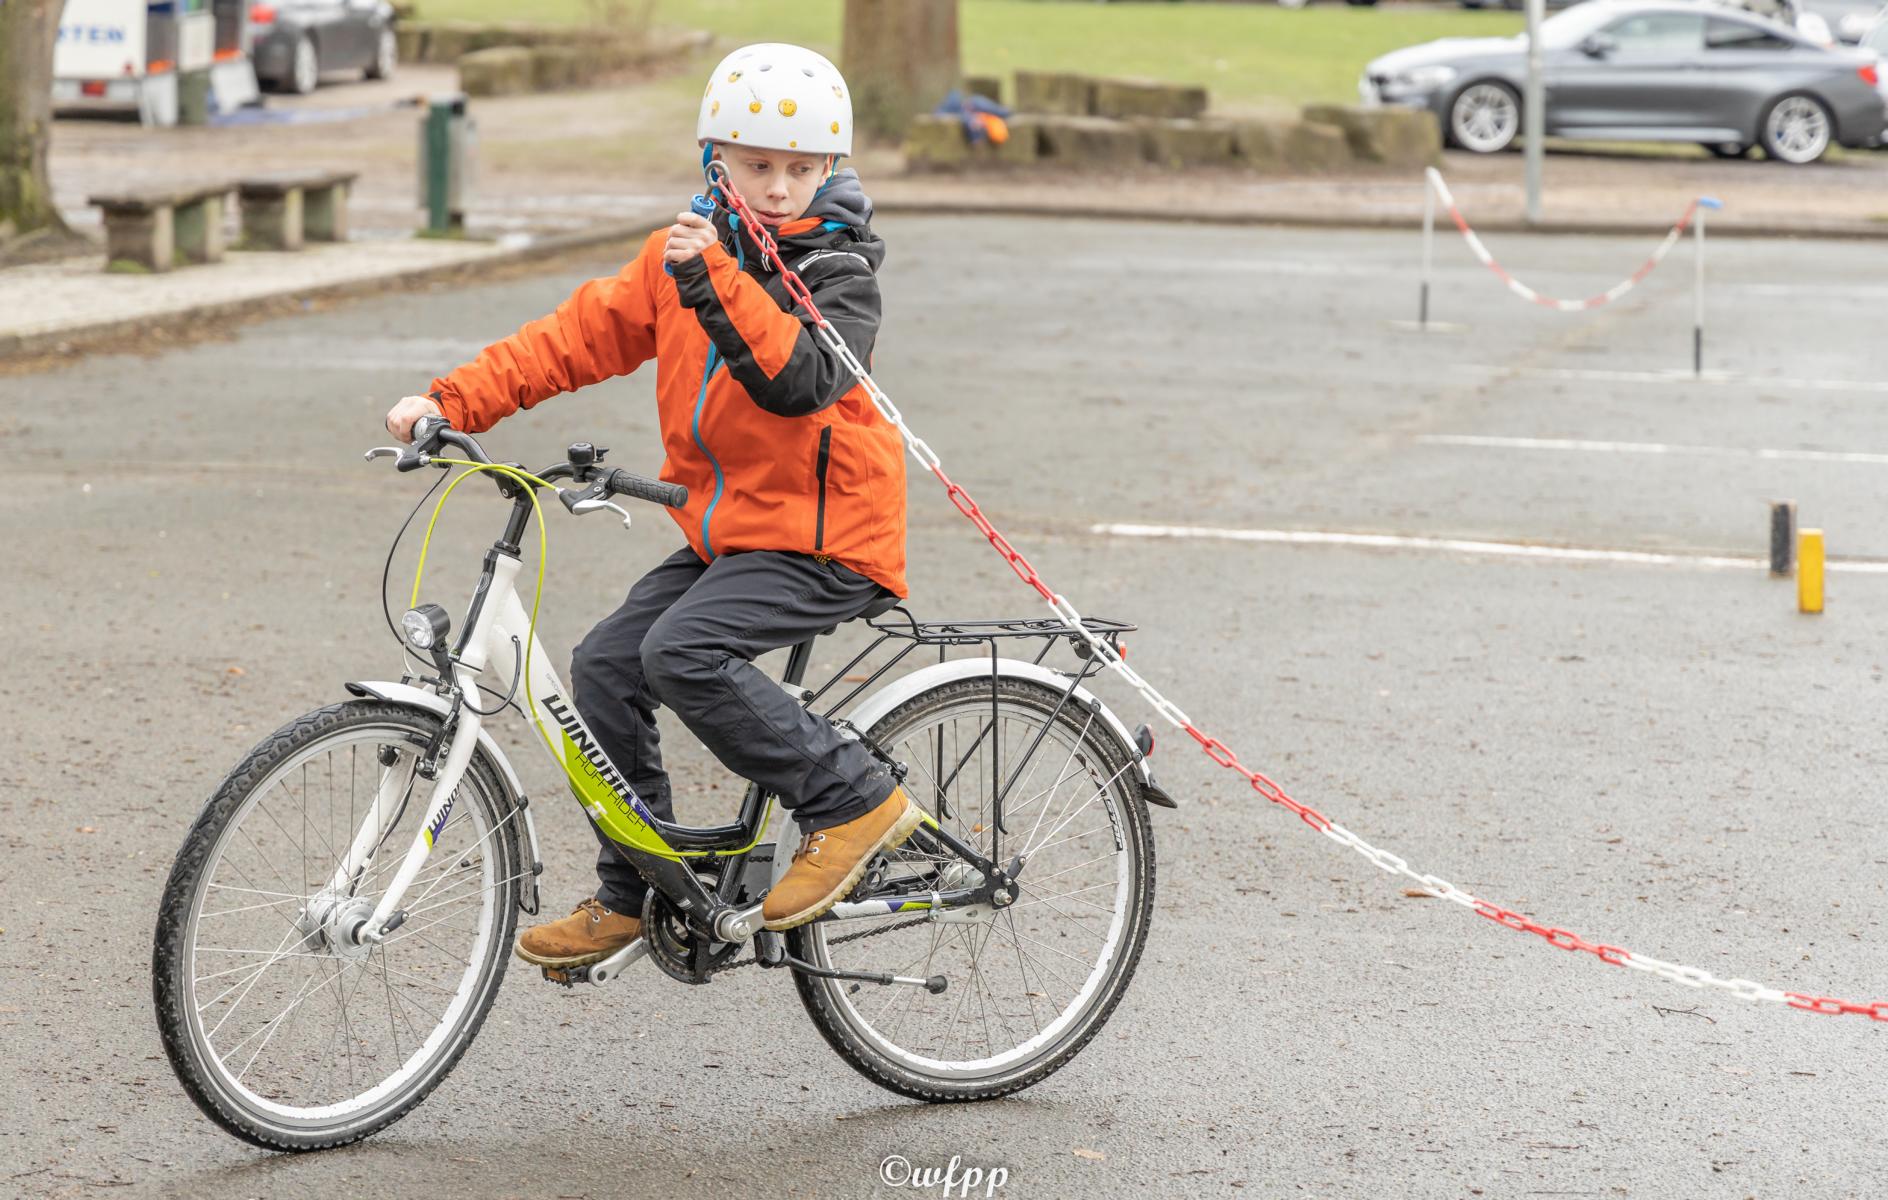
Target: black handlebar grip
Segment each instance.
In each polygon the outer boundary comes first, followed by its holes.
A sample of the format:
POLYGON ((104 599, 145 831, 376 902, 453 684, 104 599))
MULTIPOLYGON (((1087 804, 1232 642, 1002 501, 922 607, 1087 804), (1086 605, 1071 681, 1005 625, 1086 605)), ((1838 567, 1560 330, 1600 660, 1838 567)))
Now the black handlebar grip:
POLYGON ((607 490, 613 494, 626 496, 674 508, 684 508, 688 501, 688 491, 684 486, 644 477, 622 469, 615 469, 607 476, 607 490))

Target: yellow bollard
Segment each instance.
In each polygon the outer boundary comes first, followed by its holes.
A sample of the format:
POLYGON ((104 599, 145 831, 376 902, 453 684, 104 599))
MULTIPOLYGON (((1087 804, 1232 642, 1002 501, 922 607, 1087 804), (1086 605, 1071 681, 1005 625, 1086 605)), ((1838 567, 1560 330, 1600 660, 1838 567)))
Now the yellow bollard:
POLYGON ((1808 614, 1821 614, 1824 606, 1824 535, 1821 529, 1801 529, 1799 533, 1797 563, 1799 611, 1808 614))

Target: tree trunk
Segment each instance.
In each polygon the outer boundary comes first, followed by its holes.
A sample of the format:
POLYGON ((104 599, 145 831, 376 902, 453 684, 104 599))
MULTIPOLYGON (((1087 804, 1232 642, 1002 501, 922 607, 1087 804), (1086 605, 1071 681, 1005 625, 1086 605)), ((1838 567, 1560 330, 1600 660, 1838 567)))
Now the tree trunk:
POLYGON ((845 0, 841 66, 851 89, 856 127, 863 135, 884 139, 900 139, 911 116, 932 110, 960 82, 958 0, 845 0))
POLYGON ((62 5, 61 0, 0 0, 0 244, 43 229, 63 234, 65 227, 52 198, 48 169, 48 151, 51 129, 51 85, 53 52, 62 5))

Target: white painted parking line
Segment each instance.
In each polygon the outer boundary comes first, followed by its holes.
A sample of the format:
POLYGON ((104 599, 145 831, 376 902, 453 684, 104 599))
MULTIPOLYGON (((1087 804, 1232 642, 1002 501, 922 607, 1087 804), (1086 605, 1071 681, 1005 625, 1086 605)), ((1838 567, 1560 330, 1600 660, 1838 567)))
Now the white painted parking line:
POLYGON ((1706 371, 1700 376, 1686 370, 1643 371, 1588 368, 1536 368, 1483 364, 1459 364, 1457 369, 1482 374, 1502 375, 1510 374, 1539 379, 1581 382, 1714 385, 1734 384, 1801 391, 1888 393, 1888 380, 1840 380, 1753 376, 1730 372, 1706 371))
POLYGON ((1501 449, 1705 457, 1767 461, 1787 461, 1846 464, 1888 465, 1888 453, 1852 452, 1707 446, 1591 440, 1436 434, 1418 436, 1416 440, 1422 444, 1501 449))
MULTIPOLYGON (((1432 537, 1428 536, 1271 529, 1255 529, 1123 523, 1101 523, 1090 526, 1090 532, 1097 535, 1157 539, 1190 539, 1423 551, 1544 561, 1589 562, 1709 569, 1768 569, 1768 558, 1656 552, 1432 537)), ((1888 562, 1829 561, 1828 571, 1868 574, 1888 574, 1888 562)))

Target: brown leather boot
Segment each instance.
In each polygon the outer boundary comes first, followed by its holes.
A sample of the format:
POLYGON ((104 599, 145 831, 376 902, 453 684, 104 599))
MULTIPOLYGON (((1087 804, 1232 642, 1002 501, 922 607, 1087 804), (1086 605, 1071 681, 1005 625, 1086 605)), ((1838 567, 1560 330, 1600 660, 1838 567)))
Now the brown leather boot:
POLYGON ((516 939, 515 952, 521 959, 540 966, 573 967, 595 963, 622 949, 641 935, 640 919, 615 913, 594 898, 582 900, 570 916, 528 929, 516 939))
POLYGON ((827 911, 855 886, 874 855, 903 843, 922 823, 923 811, 910 802, 900 787, 874 809, 852 821, 805 835, 789 869, 767 894, 761 907, 765 928, 778 931, 805 924, 827 911))

